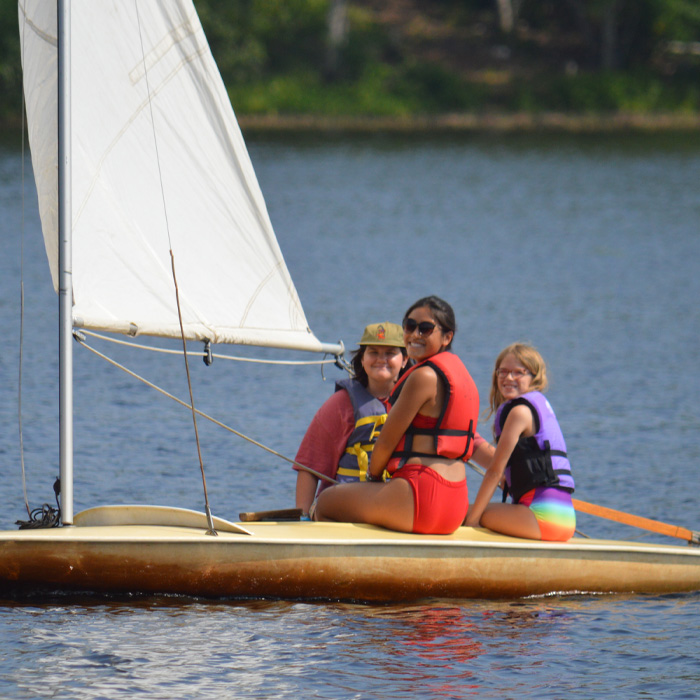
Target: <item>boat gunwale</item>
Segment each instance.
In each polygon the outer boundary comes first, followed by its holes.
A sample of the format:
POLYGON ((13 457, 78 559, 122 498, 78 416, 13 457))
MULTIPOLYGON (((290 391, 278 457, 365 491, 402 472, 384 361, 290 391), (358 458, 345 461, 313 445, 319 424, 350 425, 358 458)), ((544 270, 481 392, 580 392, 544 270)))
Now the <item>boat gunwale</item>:
MULTIPOLYGON (((296 529, 293 523, 255 523, 250 534, 221 532, 216 537, 199 528, 170 525, 145 525, 79 526, 34 530, 0 531, 0 547, 9 543, 35 542, 66 542, 103 544, 124 542, 161 544, 196 543, 206 545, 237 545, 254 546, 267 545, 335 547, 379 546, 400 549, 462 549, 569 553, 620 552, 630 554, 651 554, 689 558, 700 557, 700 549, 689 545, 674 545, 593 539, 575 539, 567 542, 548 542, 510 538, 505 541, 493 539, 467 539, 458 531, 452 535, 415 535, 411 533, 393 533, 394 537, 385 537, 378 527, 366 525, 352 525, 364 531, 364 536, 345 537, 284 535, 270 536, 260 532, 279 525, 283 530, 296 529)), ((318 525, 327 528, 329 524, 301 523, 302 527, 311 529, 318 525)), ((492 533, 482 528, 472 528, 479 534, 489 537, 492 533)), ((494 538, 503 536, 494 534, 494 538)))

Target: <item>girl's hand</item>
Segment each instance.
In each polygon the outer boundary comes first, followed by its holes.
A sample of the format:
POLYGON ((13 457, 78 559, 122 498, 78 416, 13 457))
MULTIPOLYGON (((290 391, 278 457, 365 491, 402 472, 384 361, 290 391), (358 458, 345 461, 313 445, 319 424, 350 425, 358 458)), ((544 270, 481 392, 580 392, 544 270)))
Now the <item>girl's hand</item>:
POLYGON ((464 525, 468 527, 478 527, 480 523, 479 524, 479 520, 471 516, 471 514, 468 514, 466 519, 465 520, 464 525))
POLYGON ((498 485, 503 482, 503 477, 506 466, 514 448, 521 436, 528 436, 534 433, 532 412, 526 404, 514 406, 508 415, 498 442, 492 461, 484 477, 473 506, 468 511, 467 522, 478 522, 491 499, 498 485))

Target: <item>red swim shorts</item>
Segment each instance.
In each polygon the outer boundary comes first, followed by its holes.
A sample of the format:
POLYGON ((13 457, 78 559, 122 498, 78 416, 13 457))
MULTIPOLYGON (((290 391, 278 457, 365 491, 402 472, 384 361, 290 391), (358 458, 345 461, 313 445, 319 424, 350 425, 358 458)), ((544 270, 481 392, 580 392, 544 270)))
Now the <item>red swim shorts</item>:
POLYGON ((468 493, 466 479, 458 482, 448 481, 430 467, 410 463, 393 473, 392 479, 402 478, 409 482, 413 490, 414 502, 414 511, 413 532, 423 534, 452 534, 462 523, 468 510, 468 493))

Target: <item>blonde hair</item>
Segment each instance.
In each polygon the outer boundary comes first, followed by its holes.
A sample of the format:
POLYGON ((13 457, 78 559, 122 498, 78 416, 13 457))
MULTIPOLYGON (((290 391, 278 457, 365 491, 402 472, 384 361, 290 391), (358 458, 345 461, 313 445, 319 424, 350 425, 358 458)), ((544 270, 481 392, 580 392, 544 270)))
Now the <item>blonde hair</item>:
POLYGON ((532 375, 529 391, 546 391, 548 384, 545 362, 539 352, 531 345, 517 341, 503 349, 497 357, 495 362, 490 392, 490 411, 489 416, 494 413, 505 400, 498 387, 497 371, 507 355, 512 354, 532 375))

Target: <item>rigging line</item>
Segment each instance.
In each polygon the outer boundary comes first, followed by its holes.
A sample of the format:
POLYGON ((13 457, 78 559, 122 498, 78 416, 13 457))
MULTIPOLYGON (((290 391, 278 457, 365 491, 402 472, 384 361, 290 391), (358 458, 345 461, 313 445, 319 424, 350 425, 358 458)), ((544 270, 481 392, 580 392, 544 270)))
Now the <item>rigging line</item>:
POLYGON ((200 466, 205 498, 205 506, 209 527, 208 534, 216 535, 217 534, 214 528, 209 505, 207 488, 198 429, 191 377, 187 355, 187 348, 179 298, 179 290, 176 276, 174 255, 171 247, 170 251, 173 279, 175 290, 177 304, 178 316, 181 332, 184 358, 191 409, 196 443, 200 466))
POLYGON ((285 456, 269 447, 225 424, 213 417, 198 409, 193 409, 192 405, 175 396, 133 371, 86 343, 81 334, 76 332, 74 337, 83 347, 115 367, 138 380, 184 407, 195 411, 198 415, 207 420, 258 447, 323 480, 333 483, 338 483, 336 480, 311 468, 285 456))
POLYGON ((206 513, 208 524, 207 534, 216 535, 210 508, 197 422, 197 414, 194 403, 194 399, 187 352, 187 344, 184 331, 178 286, 175 269, 175 261, 172 246, 167 209, 158 144, 150 87, 141 27, 140 16, 138 6, 138 0, 134 0, 144 69, 144 77, 152 126, 155 152, 167 236, 171 261, 171 265, 178 317, 181 333, 184 360, 190 399, 196 444, 203 486, 206 513))
MULTIPOLYGON (((287 360, 283 361, 275 360, 268 360, 256 358, 250 358, 212 353, 211 357, 218 359, 264 364, 293 365, 313 365, 336 364, 336 359, 308 360, 287 360)), ((127 346, 136 349, 140 349, 167 354, 182 354, 181 350, 153 347, 103 335, 84 329, 80 329, 80 332, 98 339, 127 346)), ((188 351, 188 356, 201 357, 203 352, 197 351, 188 351)))

